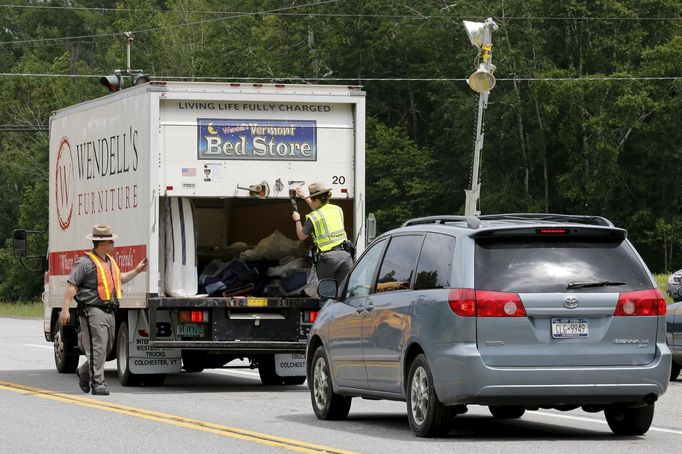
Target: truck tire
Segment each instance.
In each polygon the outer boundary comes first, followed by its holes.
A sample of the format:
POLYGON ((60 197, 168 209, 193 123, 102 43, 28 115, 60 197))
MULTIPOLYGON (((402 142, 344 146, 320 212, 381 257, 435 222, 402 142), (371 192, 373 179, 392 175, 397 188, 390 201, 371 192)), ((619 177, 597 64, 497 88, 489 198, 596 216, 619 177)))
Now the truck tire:
POLYGON ((289 377, 283 377, 283 384, 286 385, 301 385, 305 382, 306 378, 305 376, 293 376, 289 377))
POLYGON ((258 368, 260 377, 263 385, 270 386, 275 386, 284 384, 283 376, 282 378, 276 373, 275 368, 274 355, 263 355, 258 358, 258 368))
POLYGON ((673 361, 672 364, 671 370, 670 381, 676 381, 679 375, 682 368, 681 366, 673 361))
POLYGON ((205 360, 204 356, 202 352, 192 351, 182 351, 182 368, 187 372, 193 373, 196 372, 202 372, 205 367, 205 360))
POLYGON ((166 374, 154 374, 138 375, 141 379, 144 386, 162 386, 164 383, 166 378, 166 374))
POLYGON ((79 354, 72 354, 73 350, 77 348, 77 340, 68 335, 64 335, 63 330, 59 329, 54 336, 54 356, 56 368, 59 373, 75 373, 78 366, 79 358, 79 354))
POLYGON ((129 363, 128 329, 127 323, 123 321, 119 327, 116 345, 117 355, 117 371, 119 380, 122 386, 139 386, 141 383, 141 376, 130 372, 129 363))

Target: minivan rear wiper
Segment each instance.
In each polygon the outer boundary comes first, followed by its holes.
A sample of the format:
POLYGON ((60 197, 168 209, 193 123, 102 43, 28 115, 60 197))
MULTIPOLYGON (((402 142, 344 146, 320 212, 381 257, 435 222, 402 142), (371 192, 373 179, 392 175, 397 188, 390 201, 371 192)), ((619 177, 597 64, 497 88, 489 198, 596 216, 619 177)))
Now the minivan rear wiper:
POLYGON ((610 286, 619 286, 626 285, 626 282, 618 281, 599 281, 595 282, 574 282, 567 285, 568 290, 572 289, 585 288, 601 287, 610 286))

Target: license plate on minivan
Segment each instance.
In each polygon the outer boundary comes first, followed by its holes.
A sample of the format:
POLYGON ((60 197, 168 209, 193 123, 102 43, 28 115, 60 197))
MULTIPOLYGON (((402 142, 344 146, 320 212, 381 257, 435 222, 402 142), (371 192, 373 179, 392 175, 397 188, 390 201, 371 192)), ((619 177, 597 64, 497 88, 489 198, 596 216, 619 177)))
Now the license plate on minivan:
POLYGON ((588 321, 585 319, 575 319, 553 318, 551 320, 552 338, 572 338, 589 337, 589 332, 588 321))

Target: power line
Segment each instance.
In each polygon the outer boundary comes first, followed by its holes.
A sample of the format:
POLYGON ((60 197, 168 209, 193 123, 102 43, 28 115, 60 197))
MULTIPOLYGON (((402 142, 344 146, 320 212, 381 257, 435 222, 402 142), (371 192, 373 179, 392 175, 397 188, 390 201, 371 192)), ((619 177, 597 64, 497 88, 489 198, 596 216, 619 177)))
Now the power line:
MULTIPOLYGON (((424 20, 435 19, 477 20, 473 17, 444 14, 396 14, 362 13, 297 13, 275 12, 252 12, 225 10, 218 11, 214 10, 168 10, 149 8, 115 8, 99 7, 65 6, 25 5, 0 4, 1 8, 18 9, 40 9, 47 10, 80 11, 125 13, 137 12, 148 13, 179 14, 211 14, 215 15, 226 14, 243 14, 254 15, 267 14, 277 16, 329 17, 376 18, 393 18, 420 19, 424 20)), ((682 16, 646 16, 642 17, 624 16, 508 16, 502 17, 496 16, 496 18, 507 20, 552 20, 563 21, 567 20, 594 21, 678 21, 682 20, 682 16)), ((481 17, 488 15, 482 14, 481 17)))
POLYGON ((48 125, 0 125, 0 132, 29 132, 44 131, 48 131, 49 129, 48 125))
MULTIPOLYGON (((368 82, 457 82, 466 81, 468 78, 446 77, 423 78, 375 77, 335 77, 331 78, 296 76, 260 77, 224 76, 150 76, 153 81, 270 81, 278 82, 287 81, 301 82, 305 81, 324 82, 355 82, 359 81, 368 82)), ((583 76, 579 77, 512 77, 496 78, 497 82, 521 81, 530 82, 540 81, 561 82, 606 81, 671 81, 682 80, 682 76, 583 76)), ((102 74, 66 74, 44 73, 0 73, 0 77, 28 77, 59 78, 101 78, 102 74)))
MULTIPOLYGON (((167 29, 199 25, 237 18, 250 16, 263 15, 290 10, 316 6, 332 3, 336 3, 340 0, 322 0, 317 2, 300 5, 289 6, 266 11, 238 13, 234 15, 179 24, 163 26, 139 30, 132 31, 137 34, 142 34, 160 30, 167 29)), ((8 45, 56 42, 88 38, 113 37, 120 36, 120 33, 107 33, 109 34, 73 36, 71 37, 51 38, 47 38, 28 40, 6 41, 0 42, 0 46, 8 45)))

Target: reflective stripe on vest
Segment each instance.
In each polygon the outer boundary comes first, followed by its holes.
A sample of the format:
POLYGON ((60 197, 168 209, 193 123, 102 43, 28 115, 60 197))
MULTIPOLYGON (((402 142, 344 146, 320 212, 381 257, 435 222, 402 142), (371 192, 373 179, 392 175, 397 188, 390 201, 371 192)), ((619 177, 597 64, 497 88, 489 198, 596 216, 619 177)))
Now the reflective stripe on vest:
POLYGON ((92 260, 96 267, 97 283, 97 289, 99 298, 104 302, 108 302, 112 299, 111 290, 114 289, 116 293, 116 297, 119 302, 122 296, 121 287, 121 277, 119 268, 112 256, 107 255, 111 264, 111 268, 95 254, 89 252, 85 254, 92 260), (112 268, 113 270, 113 277, 112 274, 112 268))
POLYGON ((343 212, 341 208, 332 204, 328 203, 311 213, 306 217, 311 220, 314 230, 314 242, 318 249, 323 252, 328 251, 344 242, 347 238, 344 226, 343 212))

